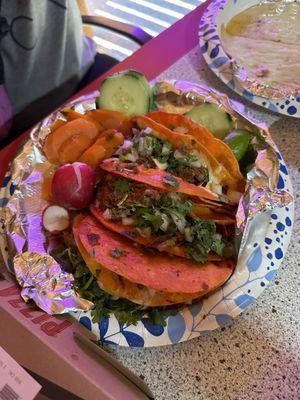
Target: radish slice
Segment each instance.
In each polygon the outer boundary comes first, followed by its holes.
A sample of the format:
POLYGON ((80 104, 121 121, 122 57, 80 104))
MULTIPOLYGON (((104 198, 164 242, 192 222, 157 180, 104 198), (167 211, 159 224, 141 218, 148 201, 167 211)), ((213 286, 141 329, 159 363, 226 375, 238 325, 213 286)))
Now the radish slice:
POLYGON ((68 228, 70 224, 70 219, 69 212, 63 207, 55 205, 49 205, 44 211, 42 217, 42 223, 44 228, 48 231, 53 234, 58 234, 62 232, 68 228))

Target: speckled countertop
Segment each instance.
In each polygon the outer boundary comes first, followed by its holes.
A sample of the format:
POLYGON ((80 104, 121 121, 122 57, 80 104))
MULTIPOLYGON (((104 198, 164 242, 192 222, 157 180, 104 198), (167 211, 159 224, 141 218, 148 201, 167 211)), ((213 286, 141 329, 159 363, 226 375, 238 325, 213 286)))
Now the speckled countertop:
MULTIPOLYGON (((285 160, 293 183, 296 211, 293 236, 286 256, 276 277, 255 303, 229 325, 223 328, 203 335, 190 341, 171 346, 156 348, 118 348, 113 351, 119 360, 144 379, 154 394, 156 400, 275 400, 300 400, 300 256, 300 215, 297 211, 299 204, 300 182, 300 121, 290 117, 285 117, 272 114, 247 102, 247 106, 252 110, 257 118, 272 124, 270 129, 272 136, 285 160)), ((158 77, 169 79, 182 79, 204 82, 241 102, 241 98, 227 88, 207 67, 198 49, 197 47, 158 77)))

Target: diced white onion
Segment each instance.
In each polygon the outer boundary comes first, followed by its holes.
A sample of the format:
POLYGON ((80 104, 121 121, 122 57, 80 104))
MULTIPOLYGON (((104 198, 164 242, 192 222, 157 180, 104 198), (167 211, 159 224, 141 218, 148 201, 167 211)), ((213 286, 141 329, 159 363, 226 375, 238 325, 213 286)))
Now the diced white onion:
POLYGON ((180 216, 176 213, 172 212, 171 216, 176 226, 180 233, 184 233, 185 226, 186 224, 186 220, 180 216))
POLYGON ((217 194, 222 194, 222 186, 219 184, 214 183, 210 182, 206 187, 213 192, 217 194))
POLYGON ((164 142, 162 149, 162 155, 169 155, 171 151, 171 149, 169 145, 165 143, 164 142))
POLYGON ((103 213, 103 215, 104 219, 109 220, 110 220, 112 216, 111 213, 111 211, 108 207, 103 213))
POLYGON ((138 149, 139 153, 143 153, 145 149, 145 138, 141 137, 139 140, 138 145, 138 149))
POLYGON ((184 158, 184 156, 179 150, 175 150, 174 154, 174 158, 177 159, 184 158))
POLYGON ((156 165, 158 169, 162 170, 166 170, 168 166, 168 164, 166 163, 161 163, 156 159, 152 157, 152 159, 156 165))
POLYGON ((136 162, 139 157, 138 153, 137 152, 134 148, 132 148, 131 153, 126 154, 125 156, 127 160, 132 162, 136 162))
POLYGON ((201 163, 200 160, 194 160, 196 161, 192 161, 189 163, 191 167, 199 168, 201 167, 201 163))
POLYGON ((133 217, 126 217, 122 218, 122 224, 126 226, 129 226, 134 224, 135 220, 133 217))
POLYGON ((184 229, 184 231, 185 239, 189 242, 193 242, 193 237, 191 233, 191 229, 188 227, 184 229))
POLYGON ((202 166, 203 164, 202 158, 201 157, 198 151, 194 150, 193 149, 190 153, 191 159, 190 165, 193 167, 197 167, 198 168, 202 166))
POLYGON ((129 140, 125 139, 123 144, 119 148, 115 154, 122 154, 124 150, 128 150, 133 147, 133 142, 129 140))
POLYGON ((163 221, 162 225, 160 227, 161 230, 165 232, 166 232, 169 226, 169 220, 167 216, 166 215, 166 214, 161 213, 160 215, 163 221))
POLYGON ((152 129, 149 127, 147 127, 143 129, 143 132, 146 134, 151 134, 152 133, 152 129))

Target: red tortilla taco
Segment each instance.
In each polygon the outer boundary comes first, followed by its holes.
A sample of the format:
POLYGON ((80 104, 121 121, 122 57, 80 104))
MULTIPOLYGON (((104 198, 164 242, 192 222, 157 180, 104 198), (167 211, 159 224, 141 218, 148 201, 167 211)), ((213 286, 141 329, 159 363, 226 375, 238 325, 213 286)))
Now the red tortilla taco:
POLYGON ((76 243, 88 267, 97 280, 100 288, 112 295, 128 299, 136 303, 150 307, 178 304, 190 301, 216 289, 223 284, 233 274, 233 260, 224 260, 218 263, 207 262, 200 265, 195 261, 177 257, 170 257, 160 253, 152 254, 128 241, 119 235, 108 230, 94 219, 89 216, 74 222, 73 231, 76 243))
MULTIPOLYGON (((221 203, 205 203, 191 191, 188 184, 180 179, 170 176, 163 171, 150 169, 146 170, 139 165, 135 171, 126 169, 126 165, 113 162, 100 164, 102 168, 107 172, 100 183, 97 193, 95 204, 90 207, 92 214, 102 225, 115 232, 145 246, 154 248, 160 251, 187 258, 193 258, 198 262, 206 260, 218 260, 233 254, 231 242, 233 234, 235 219, 232 209, 221 203)), ((200 194, 204 189, 199 187, 200 194)))

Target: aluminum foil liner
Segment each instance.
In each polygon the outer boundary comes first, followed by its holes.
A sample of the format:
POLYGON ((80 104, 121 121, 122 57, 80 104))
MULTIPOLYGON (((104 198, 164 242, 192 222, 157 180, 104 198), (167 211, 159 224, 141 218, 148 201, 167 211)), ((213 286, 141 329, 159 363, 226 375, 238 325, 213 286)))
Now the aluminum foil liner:
MULTIPOLYGON (((41 198, 41 182, 43 174, 50 169, 51 165, 42 154, 41 149, 44 141, 50 131, 51 124, 57 119, 64 119, 63 110, 58 110, 46 118, 32 130, 30 139, 27 140, 12 162, 8 173, 11 178, 11 184, 6 187, 4 195, 8 203, 0 209, 0 250, 6 266, 6 270, 14 274, 22 288, 21 295, 25 301, 32 300, 42 309, 50 314, 57 314, 89 309, 93 303, 79 297, 74 290, 72 285, 74 278, 72 274, 65 272, 57 262, 45 251, 45 238, 41 224, 41 212, 48 203, 41 198)), ((237 214, 237 226, 242 236, 242 243, 247 242, 247 222, 250 218, 264 210, 285 206, 292 201, 291 195, 285 191, 276 189, 279 168, 274 145, 265 125, 254 121, 246 114, 242 105, 231 101, 225 96, 201 84, 192 83, 185 81, 162 81, 155 84, 156 104, 158 109, 171 112, 183 113, 189 110, 194 106, 206 102, 217 104, 231 115, 236 128, 245 128, 254 133, 252 143, 258 153, 257 159, 248 174, 246 190, 240 201, 237 214)), ((82 113, 95 108, 95 99, 99 92, 94 92, 75 100, 67 105, 82 113)))
MULTIPOLYGON (((243 88, 255 95, 264 97, 268 99, 277 100, 288 98, 293 98, 299 96, 299 89, 292 86, 284 85, 271 85, 264 83, 263 78, 256 78, 249 75, 243 66, 238 63, 230 52, 226 47, 224 41, 227 35, 226 30, 224 26, 222 26, 221 31, 221 38, 222 46, 226 52, 231 57, 231 63, 230 67, 236 79, 243 88)), ((299 0, 262 0, 256 5, 271 3, 285 4, 286 3, 299 3, 299 0)), ((263 66, 260 68, 258 68, 257 74, 263 76, 264 70, 263 66)), ((227 39, 230 40, 230 37, 227 39)))

